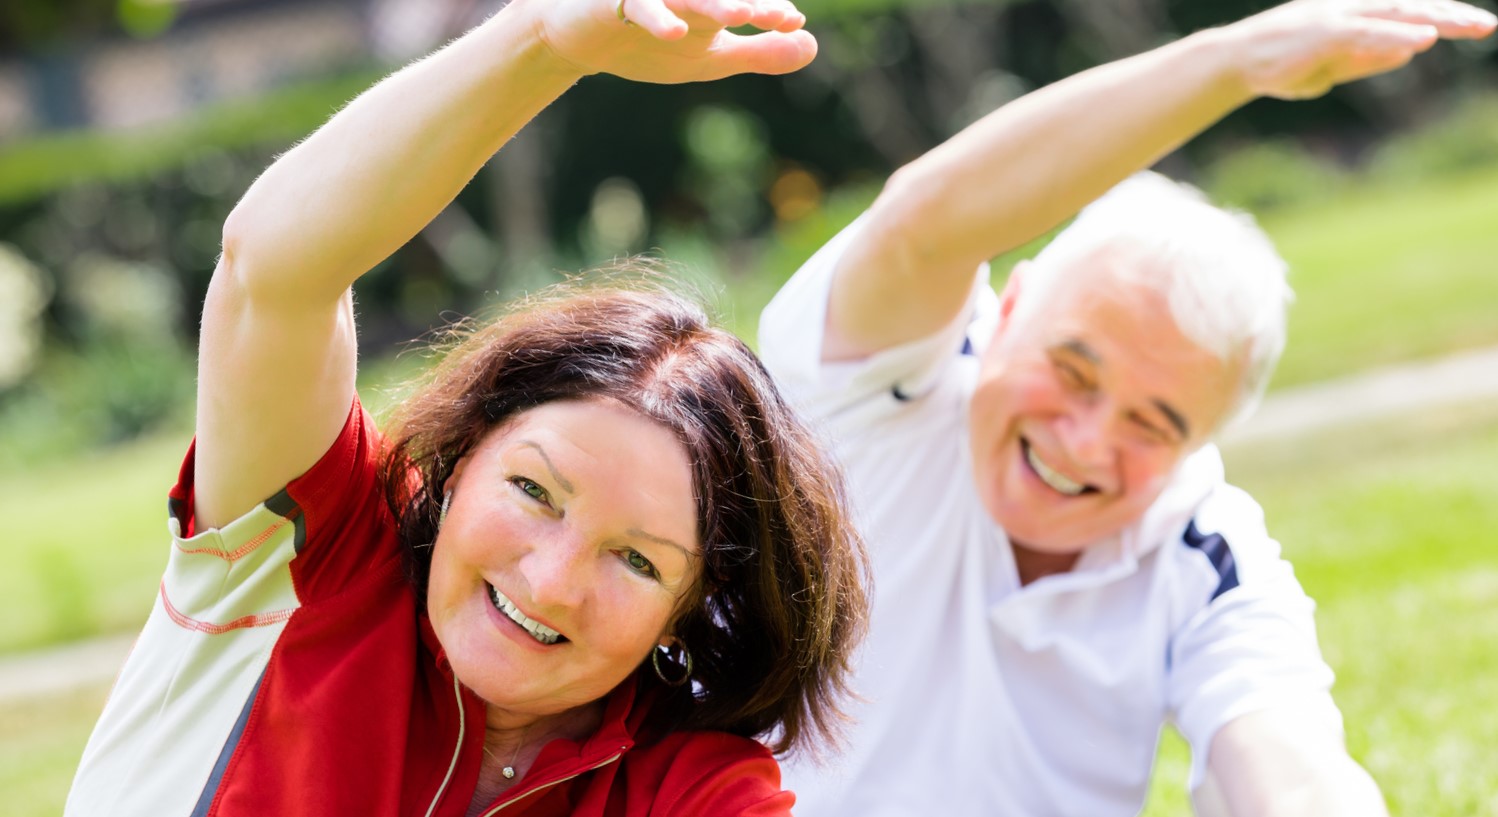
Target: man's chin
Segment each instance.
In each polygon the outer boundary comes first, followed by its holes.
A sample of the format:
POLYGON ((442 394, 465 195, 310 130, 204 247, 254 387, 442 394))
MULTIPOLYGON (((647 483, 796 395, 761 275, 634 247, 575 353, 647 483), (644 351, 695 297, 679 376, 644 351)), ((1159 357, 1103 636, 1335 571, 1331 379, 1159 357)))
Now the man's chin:
POLYGON ((1058 555, 1079 552, 1104 536, 1061 520, 1035 514, 1023 508, 1005 507, 1000 503, 996 506, 990 505, 990 516, 1003 531, 1011 543, 1031 551, 1058 555))

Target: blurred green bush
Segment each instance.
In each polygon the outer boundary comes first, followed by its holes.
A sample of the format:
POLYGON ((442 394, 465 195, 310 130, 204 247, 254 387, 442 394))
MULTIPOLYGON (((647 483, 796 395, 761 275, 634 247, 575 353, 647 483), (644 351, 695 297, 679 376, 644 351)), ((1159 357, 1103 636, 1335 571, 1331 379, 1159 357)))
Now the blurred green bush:
POLYGON ((1484 93, 1471 96, 1456 104, 1450 113, 1422 127, 1391 136, 1376 148, 1367 164, 1370 178, 1380 183, 1407 184, 1434 176, 1454 174, 1498 163, 1498 94, 1484 93))
POLYGON ((1215 202, 1255 213, 1323 200, 1345 189, 1349 182, 1347 171, 1331 161, 1321 158, 1299 143, 1288 139, 1276 139, 1252 143, 1230 152, 1207 166, 1202 175, 1202 186, 1215 202))

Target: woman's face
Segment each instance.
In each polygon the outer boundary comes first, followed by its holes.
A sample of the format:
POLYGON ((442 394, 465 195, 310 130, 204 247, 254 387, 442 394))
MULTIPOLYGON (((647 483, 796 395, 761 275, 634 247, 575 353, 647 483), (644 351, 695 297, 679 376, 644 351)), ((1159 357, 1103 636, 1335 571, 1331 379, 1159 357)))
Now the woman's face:
POLYGON ((670 430, 615 402, 588 400, 549 403, 525 412, 491 433, 458 466, 446 486, 452 492, 448 512, 434 544, 427 603, 430 620, 459 680, 491 704, 516 714, 547 715, 599 700, 630 674, 666 636, 677 601, 693 587, 701 572, 696 503, 687 451, 670 430))

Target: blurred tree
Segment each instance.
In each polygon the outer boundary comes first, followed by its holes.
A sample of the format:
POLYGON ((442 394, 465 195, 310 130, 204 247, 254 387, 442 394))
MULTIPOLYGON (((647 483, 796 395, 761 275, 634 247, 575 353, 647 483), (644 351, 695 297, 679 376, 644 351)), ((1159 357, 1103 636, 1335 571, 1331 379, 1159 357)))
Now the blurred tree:
POLYGON ((76 42, 114 30, 118 0, 8 0, 0 6, 0 52, 38 51, 68 42, 76 42))

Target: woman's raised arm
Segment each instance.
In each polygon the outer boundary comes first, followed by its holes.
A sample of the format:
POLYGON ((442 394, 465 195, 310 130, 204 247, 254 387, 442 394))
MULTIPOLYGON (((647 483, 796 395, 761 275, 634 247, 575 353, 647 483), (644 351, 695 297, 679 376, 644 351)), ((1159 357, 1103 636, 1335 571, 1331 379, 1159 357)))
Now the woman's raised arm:
POLYGON ((794 6, 781 0, 515 0, 495 16, 435 53, 402 69, 359 96, 305 141, 283 155, 253 184, 224 224, 223 252, 205 300, 200 348, 197 420, 196 515, 199 528, 224 524, 261 502, 312 465, 335 439, 351 406, 357 357, 350 285, 358 277, 415 235, 527 121, 584 75, 603 71, 642 81, 668 83, 706 80, 743 72, 782 73, 803 67, 817 50, 794 6), (767 31, 742 37, 723 29, 748 23, 767 31))

